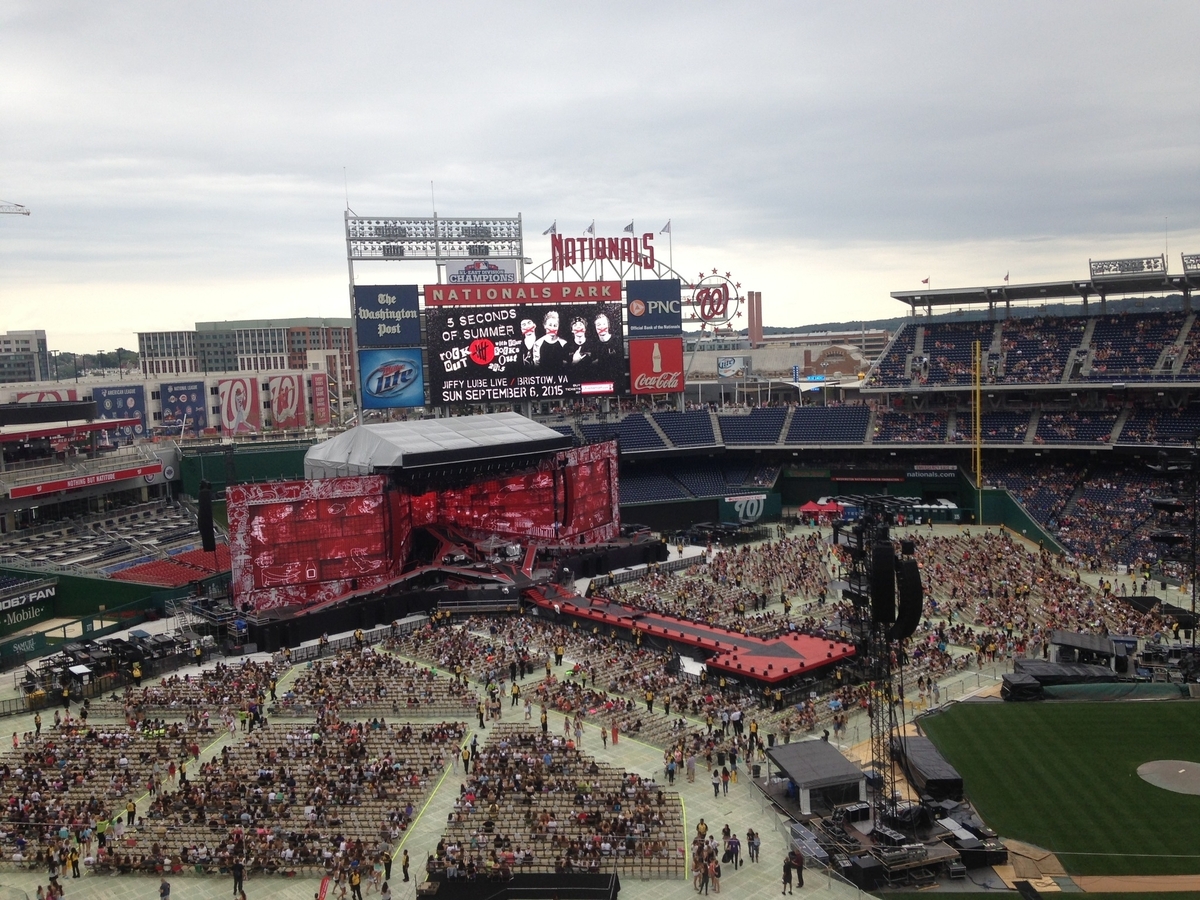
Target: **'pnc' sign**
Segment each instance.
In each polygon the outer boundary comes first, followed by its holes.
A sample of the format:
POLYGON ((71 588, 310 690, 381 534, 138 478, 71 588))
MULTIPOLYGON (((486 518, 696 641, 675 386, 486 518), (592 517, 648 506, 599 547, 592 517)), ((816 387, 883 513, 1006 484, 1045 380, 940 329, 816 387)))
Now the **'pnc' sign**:
POLYGON ((682 308, 681 287, 679 279, 628 281, 626 287, 627 332, 630 338, 673 337, 682 335, 682 308))

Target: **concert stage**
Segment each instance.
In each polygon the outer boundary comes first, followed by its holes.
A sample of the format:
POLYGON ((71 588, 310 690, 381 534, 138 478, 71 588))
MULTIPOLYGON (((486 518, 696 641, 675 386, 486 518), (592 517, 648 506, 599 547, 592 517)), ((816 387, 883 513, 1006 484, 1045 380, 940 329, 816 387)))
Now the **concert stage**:
POLYGON ((517 874, 507 881, 491 881, 484 879, 468 880, 464 878, 447 879, 441 871, 430 876, 430 881, 418 887, 416 896, 434 898, 438 900, 556 900, 615 900, 621 890, 618 874, 517 874))
POLYGON ((740 678, 748 678, 772 684, 846 661, 856 653, 852 645, 828 639, 796 634, 765 639, 742 634, 723 627, 706 625, 669 615, 645 611, 602 599, 587 599, 554 584, 528 589, 524 595, 553 616, 567 616, 604 627, 643 632, 646 637, 661 639, 700 651, 704 655, 712 654, 705 662, 710 670, 720 670, 740 678))

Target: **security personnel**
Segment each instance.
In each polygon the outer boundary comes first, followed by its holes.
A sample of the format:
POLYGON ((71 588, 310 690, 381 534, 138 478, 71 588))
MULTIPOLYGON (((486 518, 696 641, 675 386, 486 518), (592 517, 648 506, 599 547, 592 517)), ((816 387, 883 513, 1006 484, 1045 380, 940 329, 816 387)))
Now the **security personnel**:
POLYGON ((140 662, 136 661, 132 665, 131 673, 136 686, 140 687, 142 682, 142 668, 140 662))
POLYGON ((520 686, 514 681, 511 688, 511 699, 510 708, 518 705, 521 691, 520 690, 520 686))

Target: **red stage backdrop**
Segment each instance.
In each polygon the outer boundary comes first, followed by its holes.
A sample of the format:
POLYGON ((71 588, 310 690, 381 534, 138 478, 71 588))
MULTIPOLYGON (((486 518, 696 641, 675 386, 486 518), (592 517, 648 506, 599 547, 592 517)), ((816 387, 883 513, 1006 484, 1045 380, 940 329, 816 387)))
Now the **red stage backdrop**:
POLYGON ((607 442, 553 454, 533 469, 459 488, 414 495, 387 486, 387 478, 377 476, 230 486, 226 492, 231 540, 232 582, 235 601, 262 609, 288 605, 307 606, 332 600, 353 590, 379 586, 404 571, 414 527, 454 526, 508 538, 531 539, 542 545, 574 545, 612 540, 619 535, 616 443, 607 442))
POLYGON ((226 488, 231 539, 232 583, 236 602, 250 601, 259 610, 288 605, 304 606, 331 600, 354 589, 376 586, 394 575, 388 507, 384 496, 385 478, 379 476, 237 485, 226 488))

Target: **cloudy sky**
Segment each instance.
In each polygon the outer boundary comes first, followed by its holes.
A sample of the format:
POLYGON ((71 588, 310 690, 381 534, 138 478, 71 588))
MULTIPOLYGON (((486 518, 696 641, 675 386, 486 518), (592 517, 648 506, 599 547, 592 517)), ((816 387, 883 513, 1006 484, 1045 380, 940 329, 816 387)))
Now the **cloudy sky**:
MULTIPOLYGON (((1188 3, 615 3, 592 4, 66 3, 0 1, 0 198, 30 206, 31 217, 0 216, 0 329, 45 327, 53 348, 82 351, 136 344, 136 331, 191 327, 197 319, 348 314, 342 214, 347 201, 361 215, 429 215, 432 180, 439 215, 524 215, 527 255, 540 262, 549 256, 547 225, 578 235, 595 218, 598 233, 616 235, 631 218, 650 231, 672 220, 675 267, 686 274, 717 267, 763 293, 766 323, 784 325, 891 315, 903 308, 887 294, 932 278, 933 287, 1084 277, 1088 259, 1150 254, 1200 251, 1200 121, 1194 105, 1200 62, 1187 43, 1200 25, 1200 4, 1188 3)), ((425 282, 433 269, 383 262, 358 269, 363 282, 425 282)))

